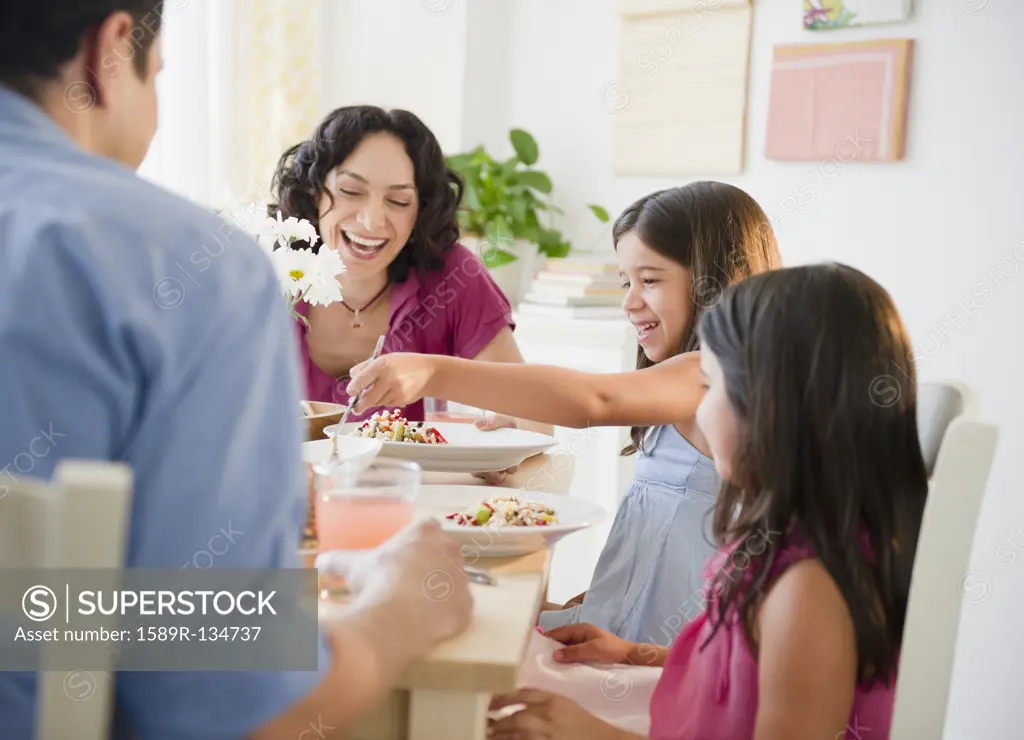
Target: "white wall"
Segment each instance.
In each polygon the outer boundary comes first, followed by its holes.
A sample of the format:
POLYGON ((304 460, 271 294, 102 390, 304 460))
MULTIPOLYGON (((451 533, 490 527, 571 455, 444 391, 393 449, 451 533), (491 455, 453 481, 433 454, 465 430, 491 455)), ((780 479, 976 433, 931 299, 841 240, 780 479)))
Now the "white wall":
MULTIPOLYGON (((814 34, 802 30, 799 0, 756 0, 749 89, 746 173, 726 180, 749 191, 773 217, 787 264, 839 259, 874 276, 894 295, 918 349, 921 378, 960 377, 980 391, 986 414, 1002 427, 1000 447, 978 530, 974 566, 988 581, 991 591, 982 603, 965 605, 948 738, 996 740, 1019 736, 1020 657, 1024 642, 1018 619, 1024 608, 1024 501, 1024 471, 1019 458, 1024 445, 1024 397, 1016 381, 1024 368, 1024 274, 1024 152, 1022 91, 1024 6, 1010 0, 917 0, 917 16, 911 23, 814 34), (867 39, 889 36, 916 39, 907 159, 896 164, 817 165, 768 162, 763 156, 772 46, 778 43, 867 39)), ((598 226, 584 206, 596 201, 615 213, 649 190, 703 178, 656 179, 618 178, 611 174, 612 119, 599 100, 602 86, 618 77, 617 24, 613 0, 346 0, 337 4, 337 77, 328 92, 331 106, 358 100, 411 108, 434 128, 447 151, 484 143, 507 155, 506 130, 519 125, 537 135, 542 165, 553 176, 558 204, 567 212, 560 225, 578 248, 610 249, 609 228, 598 226)))
MULTIPOLYGON (((1019 74, 1024 67, 1023 8, 1019 3, 979 0, 917 2, 921 10, 911 23, 818 34, 803 31, 797 0, 757 0, 748 99, 747 165, 744 176, 723 179, 748 190, 772 216, 787 264, 836 259, 858 267, 880 281, 894 296, 918 349, 921 378, 961 377, 981 392, 985 412, 1002 427, 1000 446, 977 534, 974 567, 988 577, 992 593, 980 604, 965 604, 950 717, 950 739, 1020 737, 1020 660, 1024 645, 1019 616, 1024 608, 1024 472, 1019 454, 1024 447, 1024 396, 1019 383, 1024 364, 1024 208, 1024 107, 1019 74), (763 157, 772 47, 779 43, 865 39, 887 36, 916 38, 907 160, 898 164, 818 165, 769 162, 763 157), (795 208, 797 186, 804 206, 795 208)), ((619 178, 611 175, 611 115, 600 106, 601 86, 617 77, 617 21, 612 0, 514 0, 510 30, 512 60, 507 73, 509 123, 534 131, 566 214, 564 226, 576 244, 589 244, 594 230, 582 204, 598 201, 616 213, 637 197, 654 189, 701 178, 659 179, 619 178)))
POLYGON ((458 149, 461 141, 466 22, 467 11, 465 2, 453 0, 325 0, 324 5, 327 21, 320 30, 326 68, 324 87, 324 113, 341 105, 368 104, 407 109, 419 116, 433 131, 446 150, 458 149))

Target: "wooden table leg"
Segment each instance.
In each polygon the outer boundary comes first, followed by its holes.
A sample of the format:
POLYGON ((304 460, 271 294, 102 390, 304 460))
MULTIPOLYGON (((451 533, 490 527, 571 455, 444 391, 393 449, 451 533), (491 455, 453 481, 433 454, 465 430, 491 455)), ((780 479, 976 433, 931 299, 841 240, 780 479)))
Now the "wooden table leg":
POLYGON ((491 695, 487 693, 477 693, 419 689, 411 691, 408 719, 408 740, 483 740, 486 736, 487 713, 491 695))

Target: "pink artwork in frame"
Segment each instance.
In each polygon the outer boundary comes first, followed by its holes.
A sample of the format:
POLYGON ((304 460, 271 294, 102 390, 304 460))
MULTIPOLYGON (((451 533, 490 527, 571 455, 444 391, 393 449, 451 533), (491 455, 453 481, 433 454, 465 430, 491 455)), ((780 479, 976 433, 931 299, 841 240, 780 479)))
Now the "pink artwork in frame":
POLYGON ((773 60, 765 157, 779 161, 817 161, 835 158, 844 161, 896 161, 904 158, 913 41, 908 39, 883 40, 822 45, 789 45, 776 47, 773 60))

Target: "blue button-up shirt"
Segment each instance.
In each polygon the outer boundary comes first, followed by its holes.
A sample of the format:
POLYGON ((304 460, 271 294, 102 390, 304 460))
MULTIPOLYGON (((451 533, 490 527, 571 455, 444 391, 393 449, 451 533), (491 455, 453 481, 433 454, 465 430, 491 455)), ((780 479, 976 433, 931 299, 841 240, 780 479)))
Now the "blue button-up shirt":
MULTIPOLYGON (((86 154, 39 108, 22 96, 0 89, 0 517, 7 485, 28 477, 49 478, 61 458, 123 461, 135 475, 127 561, 130 568, 256 568, 299 567, 297 548, 306 511, 296 342, 271 265, 258 246, 230 223, 152 185, 118 163, 86 154)), ((321 638, 319 672, 130 673, 116 674, 118 718, 141 737, 156 739, 238 738, 261 726, 313 690, 330 664, 328 649, 321 638)), ((6 738, 32 738, 35 676, 0 671, 0 735, 6 738)))

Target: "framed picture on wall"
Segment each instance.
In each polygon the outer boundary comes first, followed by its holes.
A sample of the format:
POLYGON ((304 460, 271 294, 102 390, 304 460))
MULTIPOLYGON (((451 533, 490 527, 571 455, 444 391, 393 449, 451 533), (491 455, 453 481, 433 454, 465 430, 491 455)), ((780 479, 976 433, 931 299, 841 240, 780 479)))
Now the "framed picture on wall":
POLYGON ((618 0, 617 8, 620 18, 619 79, 605 83, 599 95, 603 108, 613 115, 613 172, 621 177, 719 176, 740 174, 744 169, 747 96, 753 16, 752 0, 618 0))
POLYGON ((828 30, 847 27, 898 22, 910 19, 912 12, 912 0, 803 0, 804 20, 804 27, 809 30, 828 30))
POLYGON ((891 162, 904 159, 911 71, 914 44, 912 39, 881 39, 848 43, 783 45, 774 48, 765 154, 767 159, 776 161, 891 162))

